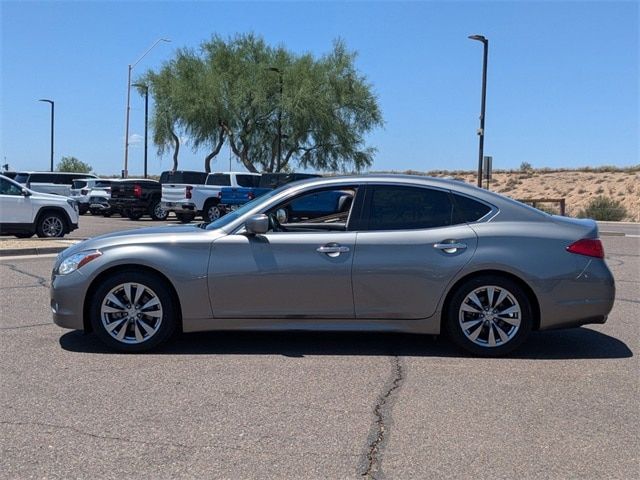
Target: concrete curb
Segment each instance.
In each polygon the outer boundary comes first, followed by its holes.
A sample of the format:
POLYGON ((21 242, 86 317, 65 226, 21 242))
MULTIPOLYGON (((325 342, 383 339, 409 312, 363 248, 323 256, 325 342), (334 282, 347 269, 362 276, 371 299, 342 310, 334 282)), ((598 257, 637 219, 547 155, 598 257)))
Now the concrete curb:
POLYGON ((599 232, 601 236, 625 236, 627 235, 623 232, 614 232, 602 231, 600 232, 599 232))
POLYGON ((0 257, 19 256, 35 256, 39 255, 59 253, 66 249, 70 246, 58 247, 47 247, 37 248, 39 247, 26 248, 4 249, 0 250, 0 257))

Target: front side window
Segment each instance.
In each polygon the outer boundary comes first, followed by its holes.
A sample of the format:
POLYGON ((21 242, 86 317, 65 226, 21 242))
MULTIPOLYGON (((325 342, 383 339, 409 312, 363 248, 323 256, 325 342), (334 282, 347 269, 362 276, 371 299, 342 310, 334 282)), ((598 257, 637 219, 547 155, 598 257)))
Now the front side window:
POLYGON ((453 206, 449 192, 445 191, 427 188, 398 186, 376 186, 371 187, 367 202, 367 230, 399 230, 424 229, 453 225, 453 206))
POLYGON ((16 185, 4 179, 0 179, 0 195, 12 195, 17 196, 22 195, 22 189, 16 185))
POLYGON ((346 186, 327 188, 304 193, 277 205, 266 212, 272 224, 271 231, 298 231, 302 232, 334 230, 346 230, 350 215, 357 192, 357 187, 346 186))

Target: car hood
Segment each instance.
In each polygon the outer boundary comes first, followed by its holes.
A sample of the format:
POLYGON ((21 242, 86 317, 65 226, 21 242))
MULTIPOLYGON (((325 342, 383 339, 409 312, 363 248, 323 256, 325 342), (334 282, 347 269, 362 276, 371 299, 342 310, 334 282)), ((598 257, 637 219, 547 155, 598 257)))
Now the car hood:
POLYGON ((100 249, 107 249, 125 245, 129 246, 139 244, 154 244, 186 242, 187 243, 210 242, 226 234, 220 230, 206 230, 197 225, 166 225, 168 226, 143 228, 110 233, 103 235, 87 239, 72 246, 63 251, 59 256, 60 260, 80 251, 100 249))
POLYGON ((42 200, 51 201, 59 203, 64 203, 71 198, 66 196, 46 193, 39 192, 32 190, 28 190, 31 192, 31 196, 32 200, 42 200))

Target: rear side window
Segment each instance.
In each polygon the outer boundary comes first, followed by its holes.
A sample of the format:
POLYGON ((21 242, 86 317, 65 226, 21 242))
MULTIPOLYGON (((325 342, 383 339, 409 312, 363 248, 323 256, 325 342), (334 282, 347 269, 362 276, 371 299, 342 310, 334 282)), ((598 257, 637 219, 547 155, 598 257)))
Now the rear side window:
POLYGON ((453 206, 449 192, 427 188, 394 186, 374 186, 370 189, 367 212, 368 230, 401 230, 434 228, 452 225, 453 221, 453 206))
POLYGON ((72 186, 73 189, 81 189, 87 186, 87 181, 85 180, 74 180, 72 186))
POLYGON ((221 174, 209 174, 206 181, 206 185, 227 186, 231 186, 230 179, 230 174, 225 174, 219 173, 221 174))
POLYGON ((256 175, 236 175, 237 184, 241 187, 246 187, 251 188, 258 187, 260 180, 260 176, 256 175))
POLYGON ((457 223, 467 223, 474 222, 480 219, 490 212, 491 208, 487 205, 462 195, 453 194, 454 204, 454 217, 457 223))
POLYGON ((207 176, 207 172, 187 171, 166 171, 162 173, 160 179, 160 183, 165 184, 165 183, 188 184, 197 184, 201 185, 205 183, 207 176))
POLYGON ((110 187, 111 185, 111 181, 107 181, 103 180, 101 181, 96 181, 94 185, 95 188, 103 188, 110 187))

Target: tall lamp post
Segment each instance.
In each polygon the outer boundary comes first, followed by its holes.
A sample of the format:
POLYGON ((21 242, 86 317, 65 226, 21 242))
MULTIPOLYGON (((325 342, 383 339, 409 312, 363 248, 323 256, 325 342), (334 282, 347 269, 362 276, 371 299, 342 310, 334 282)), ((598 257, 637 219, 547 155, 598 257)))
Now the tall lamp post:
POLYGON ((480 119, 480 127, 478 131, 479 141, 478 168, 478 174, 477 181, 478 187, 482 187, 482 167, 483 159, 485 114, 486 96, 487 63, 488 57, 488 39, 481 35, 472 35, 467 38, 478 41, 483 42, 483 62, 482 85, 481 110, 480 119))
POLYGON ((51 122, 50 128, 51 126, 50 145, 50 171, 53 172, 54 168, 54 117, 55 119, 54 112, 54 101, 47 99, 41 99, 38 101, 49 103, 51 106, 51 122))
POLYGON ((129 130, 130 102, 131 78, 131 73, 134 67, 160 42, 170 42, 169 39, 160 38, 146 51, 138 58, 135 63, 128 65, 128 75, 127 98, 126 115, 125 138, 125 143, 124 166, 122 173, 122 178, 127 178, 128 174, 128 162, 129 130))
POLYGON ((145 103, 145 122, 144 145, 144 178, 147 178, 147 163, 148 141, 148 96, 149 90, 147 85, 143 84, 133 84, 132 86, 144 89, 145 103))
POLYGON ((277 162, 276 171, 279 171, 281 165, 282 141, 282 106, 283 84, 283 75, 282 70, 276 67, 270 67, 268 70, 278 73, 279 79, 279 98, 280 102, 278 116, 277 134, 278 138, 277 149, 277 162))

